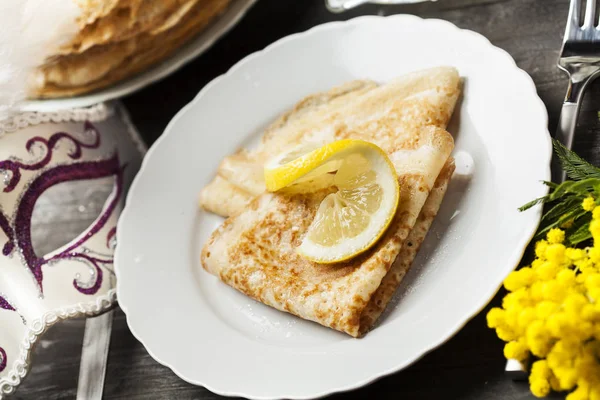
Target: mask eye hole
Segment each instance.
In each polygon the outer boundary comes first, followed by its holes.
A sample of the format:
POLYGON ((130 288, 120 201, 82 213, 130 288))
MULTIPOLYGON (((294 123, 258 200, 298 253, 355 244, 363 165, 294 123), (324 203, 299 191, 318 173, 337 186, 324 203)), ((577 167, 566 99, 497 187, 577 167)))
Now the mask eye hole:
POLYGON ((31 237, 33 249, 38 256, 42 256, 60 248, 72 241, 91 225, 101 213, 106 202, 114 187, 115 178, 111 176, 97 179, 66 182, 60 183, 47 189, 38 199, 33 210, 31 225, 31 237))

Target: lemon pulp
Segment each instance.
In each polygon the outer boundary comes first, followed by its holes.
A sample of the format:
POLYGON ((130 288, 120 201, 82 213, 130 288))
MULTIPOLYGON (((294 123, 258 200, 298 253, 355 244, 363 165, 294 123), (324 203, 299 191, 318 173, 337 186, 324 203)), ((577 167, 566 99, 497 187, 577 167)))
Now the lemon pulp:
POLYGON ((314 217, 298 250, 301 255, 313 261, 323 263, 334 263, 349 259, 363 252, 375 244, 392 221, 399 202, 399 189, 396 171, 385 152, 375 145, 366 141, 348 139, 330 143, 316 149, 304 148, 295 148, 271 161, 265 165, 265 179, 268 190, 298 193, 306 193, 325 188, 332 190, 322 201, 314 217))

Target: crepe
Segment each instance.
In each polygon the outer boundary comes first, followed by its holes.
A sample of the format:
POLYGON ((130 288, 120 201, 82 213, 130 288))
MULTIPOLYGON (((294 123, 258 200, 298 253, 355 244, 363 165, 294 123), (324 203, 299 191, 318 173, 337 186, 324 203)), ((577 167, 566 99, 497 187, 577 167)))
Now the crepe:
POLYGON ((441 67, 410 74, 378 87, 372 82, 355 82, 332 91, 307 98, 268 129, 259 148, 252 152, 244 150, 224 160, 215 179, 201 193, 201 205, 223 215, 232 215, 211 237, 203 249, 201 257, 204 268, 232 287, 265 304, 356 337, 368 331, 385 307, 413 259, 440 205, 454 166, 450 156, 453 146, 452 136, 444 130, 450 118, 459 93, 459 76, 454 68, 441 67), (326 142, 344 138, 353 138, 371 141, 387 152, 399 175, 401 199, 395 218, 382 239, 370 250, 347 262, 331 265, 313 263, 299 256, 295 250, 311 222, 321 201, 330 191, 299 195, 276 193, 263 193, 252 199, 260 183, 252 178, 253 172, 235 180, 235 166, 255 162, 259 165, 269 157, 293 145, 309 141, 326 142), (213 200, 220 197, 233 199, 225 204, 213 200), (402 256, 392 265, 402 250, 402 256))
POLYGON ((441 67, 410 73, 380 88, 374 81, 363 80, 350 82, 325 92, 308 96, 279 118, 266 129, 259 148, 251 152, 244 149, 224 159, 219 167, 215 179, 200 192, 200 206, 209 211, 225 217, 237 214, 257 195, 265 191, 263 176, 263 165, 266 160, 303 141, 326 142, 347 138, 363 139, 377 144, 385 150, 393 145, 392 141, 399 136, 392 132, 370 135, 370 130, 376 129, 377 119, 386 108, 394 111, 388 118, 396 118, 396 129, 415 130, 423 126, 434 126, 445 128, 453 111, 459 92, 459 79, 455 68, 441 67))
MULTIPOLYGON (((101 18, 107 15, 119 4, 120 0, 74 0, 81 10, 81 14, 77 21, 80 27, 84 27, 88 24, 92 23, 101 18)), ((135 2, 139 0, 131 0, 135 2)))
POLYGON ((58 53, 63 55, 81 53, 94 46, 103 45, 107 43, 123 41, 145 32, 155 29, 168 20, 171 15, 176 13, 178 9, 190 3, 195 4, 198 0, 163 0, 159 1, 151 0, 135 0, 133 1, 123 1, 113 4, 109 12, 104 11, 101 18, 95 20, 91 23, 85 24, 75 37, 68 43, 62 45, 58 53))
POLYGON ((402 246, 401 250, 392 266, 382 280, 380 285, 372 296, 361 314, 359 334, 364 334, 371 329, 383 312, 406 274, 410 268, 438 212, 442 202, 452 175, 455 169, 454 160, 450 159, 441 172, 436 181, 435 185, 425 203, 414 226, 405 241, 405 245, 402 246))
POLYGON ((225 10, 231 0, 123 0, 107 2, 104 7, 99 3, 92 2, 83 6, 92 7, 93 12, 84 12, 86 23, 75 38, 61 48, 30 76, 30 97, 46 98, 70 96, 92 91, 107 86, 143 70, 149 66, 167 57, 196 34, 204 29, 219 15, 225 10))

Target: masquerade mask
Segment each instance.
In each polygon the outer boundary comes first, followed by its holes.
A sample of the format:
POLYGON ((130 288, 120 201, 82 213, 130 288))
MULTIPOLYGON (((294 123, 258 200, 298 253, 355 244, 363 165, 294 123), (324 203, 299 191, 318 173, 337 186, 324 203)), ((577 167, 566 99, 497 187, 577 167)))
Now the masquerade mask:
MULTIPOLYGON (((11 393, 27 373, 31 348, 48 327, 61 319, 98 314, 110 308, 115 302, 115 278, 113 270, 113 252, 117 239, 116 222, 123 205, 125 192, 139 165, 144 148, 121 106, 117 104, 101 104, 94 107, 57 113, 25 113, 0 122, 0 394, 11 393), (77 199, 82 200, 102 191, 110 193, 93 222, 70 242, 44 254, 39 254, 33 240, 36 232, 58 233, 65 228, 52 220, 60 219, 63 211, 77 199), (51 213, 37 212, 44 208, 44 197, 53 195, 51 213)), ((85 212, 86 205, 80 205, 78 209, 85 212)))

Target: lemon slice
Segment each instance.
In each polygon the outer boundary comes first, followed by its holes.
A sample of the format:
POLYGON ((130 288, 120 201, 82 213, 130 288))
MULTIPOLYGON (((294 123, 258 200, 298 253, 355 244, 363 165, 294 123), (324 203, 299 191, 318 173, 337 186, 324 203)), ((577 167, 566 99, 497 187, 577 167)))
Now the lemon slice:
POLYGON ((332 192, 324 198, 298 250, 303 257, 319 263, 334 263, 350 259, 372 247, 383 234, 395 215, 399 200, 399 187, 397 175, 394 167, 384 151, 375 145, 365 141, 348 139, 333 142, 317 148, 313 145, 306 145, 295 148, 267 162, 265 166, 265 180, 268 191, 291 191, 297 193, 306 193, 329 187, 332 192))

